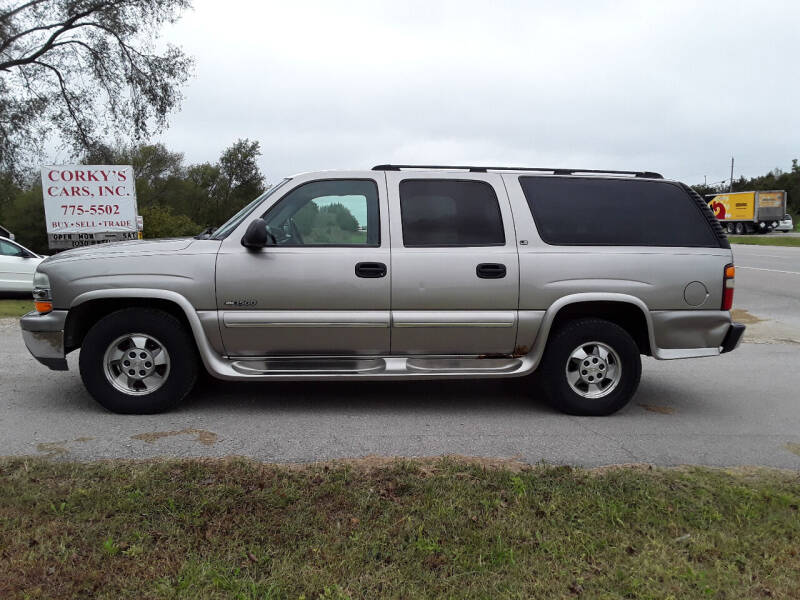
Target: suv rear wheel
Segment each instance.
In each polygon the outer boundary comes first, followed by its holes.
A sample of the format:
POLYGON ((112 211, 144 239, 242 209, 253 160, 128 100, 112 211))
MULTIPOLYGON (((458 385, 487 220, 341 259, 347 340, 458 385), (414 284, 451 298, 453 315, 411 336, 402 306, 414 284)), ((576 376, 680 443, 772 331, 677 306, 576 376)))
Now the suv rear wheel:
POLYGON ((541 368, 542 379, 545 393, 550 404, 563 412, 577 415, 598 416, 612 414, 627 404, 637 389, 641 374, 641 362, 639 349, 635 341, 627 331, 614 323, 600 319, 585 318, 571 321, 558 328, 548 341, 541 368))
POLYGON ((80 373, 86 388, 99 403, 112 412, 128 414, 149 414, 161 412, 173 407, 189 393, 197 379, 198 367, 197 353, 193 340, 179 320, 165 312, 153 309, 131 308, 114 312, 97 322, 88 332, 83 342, 79 359, 80 373))

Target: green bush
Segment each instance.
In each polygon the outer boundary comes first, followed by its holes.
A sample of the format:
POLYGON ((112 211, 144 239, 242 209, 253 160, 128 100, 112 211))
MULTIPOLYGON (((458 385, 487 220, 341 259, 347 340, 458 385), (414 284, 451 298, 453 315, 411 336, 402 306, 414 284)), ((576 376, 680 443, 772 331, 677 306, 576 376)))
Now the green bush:
POLYGON ((174 214, 170 206, 155 206, 145 207, 140 209, 141 216, 143 217, 143 237, 150 239, 154 238, 181 237, 195 235, 199 233, 202 228, 187 216, 180 214, 174 214))

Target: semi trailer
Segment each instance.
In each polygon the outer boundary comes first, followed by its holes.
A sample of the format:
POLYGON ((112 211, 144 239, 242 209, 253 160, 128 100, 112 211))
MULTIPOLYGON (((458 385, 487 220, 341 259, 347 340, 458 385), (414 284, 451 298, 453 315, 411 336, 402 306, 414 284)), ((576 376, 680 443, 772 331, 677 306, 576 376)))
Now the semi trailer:
POLYGON ((711 194, 706 196, 706 200, 717 218, 729 234, 735 234, 768 233, 777 227, 786 214, 787 200, 786 192, 782 190, 770 191, 748 191, 711 194))

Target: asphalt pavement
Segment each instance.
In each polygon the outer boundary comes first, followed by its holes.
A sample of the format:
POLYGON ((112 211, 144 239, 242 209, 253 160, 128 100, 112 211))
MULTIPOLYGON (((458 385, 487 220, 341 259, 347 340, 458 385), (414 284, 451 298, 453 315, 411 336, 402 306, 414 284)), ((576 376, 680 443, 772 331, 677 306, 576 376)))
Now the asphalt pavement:
POLYGON ((34 455, 83 460, 95 459, 242 455, 268 461, 299 462, 368 456, 428 456, 450 454, 491 457, 516 457, 522 461, 591 466, 620 463, 646 462, 660 465, 699 464, 719 466, 758 465, 800 469, 800 394, 796 376, 800 354, 800 248, 735 246, 737 268, 735 305, 737 317, 748 322, 748 333, 739 350, 719 357, 684 361, 644 360, 641 387, 629 406, 609 418, 583 418, 561 415, 544 404, 530 380, 447 382, 284 383, 235 383, 204 380, 187 402, 172 413, 150 416, 119 416, 104 411, 85 392, 77 372, 77 354, 70 355, 70 372, 52 372, 37 363, 25 350, 15 320, 0 320, 0 455, 34 455))
POLYGON ((734 308, 744 309, 765 320, 764 324, 758 323, 759 331, 767 325, 777 332, 781 330, 789 337, 800 339, 796 334, 800 331, 800 247, 734 245, 734 262, 737 268, 734 308))

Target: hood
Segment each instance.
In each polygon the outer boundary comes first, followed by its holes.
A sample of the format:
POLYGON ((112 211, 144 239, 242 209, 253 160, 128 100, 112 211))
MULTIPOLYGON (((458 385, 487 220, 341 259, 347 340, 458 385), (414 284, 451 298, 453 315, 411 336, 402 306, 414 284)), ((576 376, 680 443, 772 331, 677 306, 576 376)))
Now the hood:
POLYGON ((171 238, 169 239, 137 240, 100 244, 67 250, 46 258, 44 262, 49 264, 60 261, 99 258, 107 258, 115 256, 146 255, 161 254, 183 251, 197 241, 193 238, 171 238))

